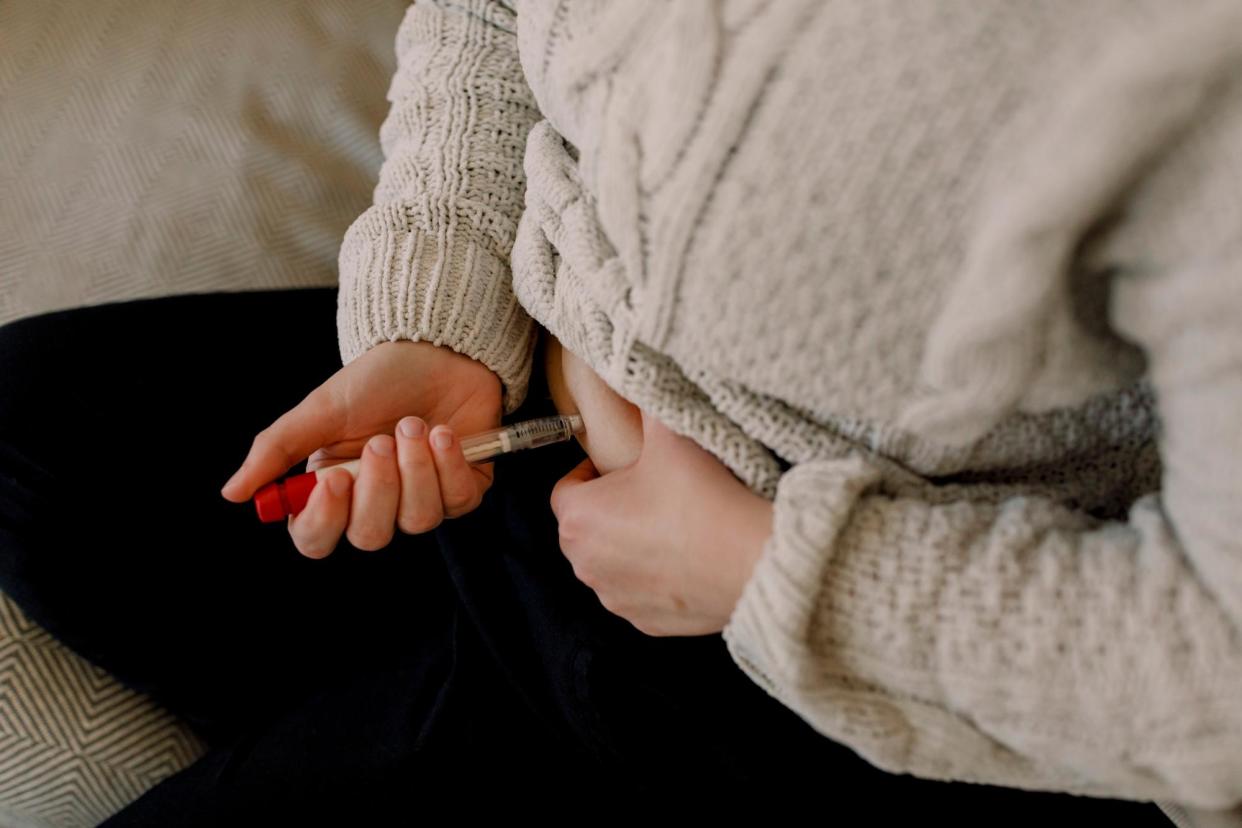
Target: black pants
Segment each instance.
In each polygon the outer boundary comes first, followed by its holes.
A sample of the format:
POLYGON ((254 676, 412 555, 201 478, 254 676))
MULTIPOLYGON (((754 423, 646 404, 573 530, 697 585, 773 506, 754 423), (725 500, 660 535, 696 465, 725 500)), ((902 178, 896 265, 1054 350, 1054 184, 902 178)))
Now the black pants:
MULTIPOLYGON (((603 608, 561 555, 547 497, 554 482, 583 457, 575 442, 499 459, 495 483, 479 509, 421 537, 399 533, 378 552, 357 551, 344 537, 332 556, 314 561, 297 553, 283 523, 261 524, 250 505, 229 504, 218 493, 259 432, 339 368, 334 288, 201 294, 111 304, 31 316, 0 328, 0 586, 37 622, 80 654, 183 717, 211 746, 199 762, 159 783, 106 825, 413 824, 443 807, 497 806, 547 814, 577 802, 574 815, 586 819, 669 792, 697 808, 808 802, 824 817, 859 811, 870 822, 913 808, 930 820, 997 826, 1025 817, 1076 824, 1169 825, 1156 806, 916 779, 882 772, 817 732, 752 682, 733 663, 720 636, 651 639, 603 608)), ((552 413, 541 377, 536 375, 528 401, 513 419, 552 413)))

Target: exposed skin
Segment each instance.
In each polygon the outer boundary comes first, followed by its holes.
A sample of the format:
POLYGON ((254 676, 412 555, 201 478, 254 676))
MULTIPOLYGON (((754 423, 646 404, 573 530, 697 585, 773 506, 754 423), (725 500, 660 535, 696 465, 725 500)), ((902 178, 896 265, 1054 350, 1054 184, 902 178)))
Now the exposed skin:
POLYGON ((556 484, 550 501, 559 523, 560 544, 577 577, 594 591, 605 608, 630 622, 643 633, 655 636, 692 636, 720 632, 728 622, 771 533, 772 504, 747 488, 711 454, 643 412, 643 449, 636 463, 600 476, 589 457, 556 484))
POLYGON ((501 386, 498 377, 483 364, 443 347, 424 342, 397 341, 378 344, 345 366, 255 437, 242 467, 220 492, 228 500, 240 503, 249 500, 258 488, 284 475, 295 464, 306 458, 308 472, 362 457, 356 481, 347 471, 325 474, 327 485, 316 485, 303 511, 288 518, 288 530, 296 548, 307 557, 322 558, 332 553, 343 533, 358 550, 375 551, 388 545, 397 531, 414 534, 431 530, 445 518, 464 515, 476 507, 492 481, 493 464, 468 465, 457 437, 496 427, 501 415, 501 386), (398 426, 414 426, 415 436, 407 437, 398 426), (443 448, 436 441, 448 438, 443 448))
POLYGON ((719 632, 726 625, 771 531, 771 505, 742 485, 722 463, 689 439, 675 434, 656 419, 619 396, 586 363, 549 336, 545 353, 549 390, 560 413, 581 413, 587 432, 580 438, 589 457, 556 485, 550 501, 559 521, 561 550, 572 563, 577 577, 595 591, 603 606, 649 635, 698 635, 719 632))
MULTIPOLYGON (((580 580, 595 591, 604 606, 649 635, 699 635, 719 632, 727 623, 771 531, 771 505, 742 484, 718 459, 616 394, 587 364, 549 336, 545 353, 549 389, 559 412, 582 414, 587 434, 579 436, 588 458, 556 484, 550 503, 560 522, 560 544, 580 580)), ((377 345, 340 370, 255 437, 245 462, 220 494, 239 504, 306 457, 308 472, 363 457, 356 481, 348 472, 326 473, 301 512, 287 520, 294 547, 310 558, 329 556, 344 535, 357 549, 373 551, 387 546, 398 531, 416 535, 476 508, 492 481, 493 465, 469 466, 457 438, 499 425, 501 408, 501 382, 486 366, 447 348, 424 342, 397 341, 377 345)))
POLYGON ((558 411, 563 414, 580 413, 586 426, 585 433, 579 434, 578 439, 599 473, 605 474, 636 462, 642 449, 642 418, 639 408, 617 394, 580 358, 560 345, 559 341, 548 334, 545 345, 545 372, 551 397, 558 411))

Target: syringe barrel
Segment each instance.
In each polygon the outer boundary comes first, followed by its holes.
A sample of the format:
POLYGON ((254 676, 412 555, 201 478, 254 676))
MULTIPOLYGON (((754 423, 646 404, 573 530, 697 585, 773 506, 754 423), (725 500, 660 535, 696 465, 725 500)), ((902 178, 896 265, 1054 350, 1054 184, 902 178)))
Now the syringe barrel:
POLYGON ((504 453, 537 447, 567 440, 575 433, 583 429, 581 417, 577 415, 560 415, 524 421, 462 438, 462 448, 468 462, 477 463, 504 453))
MULTIPOLYGON (((585 428, 579 415, 563 415, 525 421, 471 435, 460 440, 467 463, 481 463, 502 454, 567 440, 585 428)), ((319 478, 318 470, 275 481, 260 488, 253 498, 260 521, 272 522, 300 512, 305 506, 319 478)), ((361 467, 361 459, 354 459, 331 468, 343 468, 356 477, 361 467)))

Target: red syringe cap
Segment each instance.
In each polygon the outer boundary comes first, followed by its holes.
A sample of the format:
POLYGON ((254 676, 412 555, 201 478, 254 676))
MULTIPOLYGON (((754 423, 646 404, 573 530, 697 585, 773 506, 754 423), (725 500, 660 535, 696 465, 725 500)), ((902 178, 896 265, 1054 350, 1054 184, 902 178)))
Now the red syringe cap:
POLYGON ((270 483, 258 490, 253 498, 259 519, 263 522, 273 522, 283 520, 290 515, 297 514, 304 508, 317 481, 317 472, 307 472, 284 480, 270 483))

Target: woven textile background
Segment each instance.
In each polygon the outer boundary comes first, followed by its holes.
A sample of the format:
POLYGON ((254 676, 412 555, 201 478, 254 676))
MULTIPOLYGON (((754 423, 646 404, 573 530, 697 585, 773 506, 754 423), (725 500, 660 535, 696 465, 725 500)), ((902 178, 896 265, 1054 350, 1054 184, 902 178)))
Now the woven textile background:
MULTIPOLYGON (((5 0, 0 3, 0 323, 61 308, 184 293, 335 285, 337 248, 349 223, 369 205, 382 157, 377 134, 388 107, 385 97, 395 64, 393 43, 407 0, 5 0)), ((199 755, 202 747, 179 721, 65 648, 0 595, 0 828, 93 825, 199 755)))

